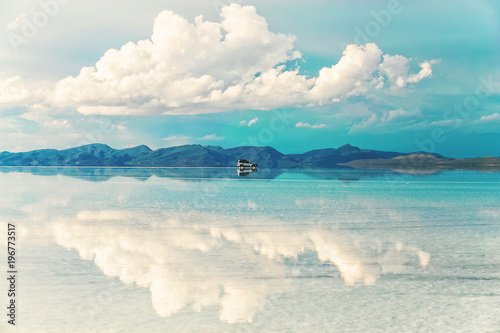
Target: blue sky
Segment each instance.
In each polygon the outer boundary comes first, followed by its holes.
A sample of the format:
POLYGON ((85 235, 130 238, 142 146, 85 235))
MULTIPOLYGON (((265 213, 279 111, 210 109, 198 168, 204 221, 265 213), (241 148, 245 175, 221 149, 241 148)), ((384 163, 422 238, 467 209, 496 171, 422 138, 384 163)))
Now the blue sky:
POLYGON ((318 148, 335 147, 348 143, 365 148, 405 151, 429 150, 453 157, 500 156, 500 8, 495 1, 340 1, 188 1, 108 2, 67 0, 21 1, 2 1, 0 15, 4 30, 0 43, 0 150, 19 151, 44 148, 65 148, 93 142, 102 142, 117 148, 146 144, 153 148, 192 143, 232 147, 243 144, 270 145, 285 153, 296 153, 318 148))

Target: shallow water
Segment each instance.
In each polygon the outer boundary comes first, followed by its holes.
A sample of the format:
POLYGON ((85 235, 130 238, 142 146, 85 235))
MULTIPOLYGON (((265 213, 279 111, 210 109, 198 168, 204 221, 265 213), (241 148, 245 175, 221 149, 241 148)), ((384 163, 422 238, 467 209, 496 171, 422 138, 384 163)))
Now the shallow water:
MULTIPOLYGON (((16 330, 6 324, 6 314, 0 325, 0 332, 386 332, 443 332, 500 331, 500 173, 451 172, 414 176, 382 171, 326 170, 262 170, 242 177, 233 169, 9 168, 0 168, 0 246, 6 248, 7 222, 14 223, 18 232, 17 249, 18 286, 16 330)), ((8 301, 6 278, 0 278, 0 289, 5 305, 8 301)), ((5 253, 0 259, 2 267, 7 266, 5 253)))

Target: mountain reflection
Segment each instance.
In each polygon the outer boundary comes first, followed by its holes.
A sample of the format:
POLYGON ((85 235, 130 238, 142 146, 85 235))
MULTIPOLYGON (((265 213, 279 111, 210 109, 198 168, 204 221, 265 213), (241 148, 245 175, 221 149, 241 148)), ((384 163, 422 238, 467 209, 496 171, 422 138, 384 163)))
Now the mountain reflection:
POLYGON ((373 170, 360 170, 344 167, 325 169, 320 168, 312 169, 304 169, 300 168, 288 169, 258 169, 258 173, 251 170, 237 171, 233 168, 135 168, 131 167, 127 168, 113 167, 40 167, 20 166, 18 167, 0 166, 0 173, 27 173, 39 176, 62 176, 76 178, 94 182, 100 182, 107 181, 116 177, 126 177, 144 181, 152 177, 169 178, 179 178, 193 180, 198 180, 242 178, 246 176, 250 175, 252 179, 272 179, 281 178, 331 180, 350 181, 358 181, 364 179, 371 179, 375 178, 390 179, 399 178, 403 175, 395 171, 373 170))
POLYGON ((321 266, 327 265, 329 278, 336 279, 339 275, 347 285, 374 285, 382 275, 404 273, 408 267, 426 267, 429 262, 430 255, 416 247, 397 242, 385 242, 347 230, 292 223, 278 219, 262 216, 257 219, 258 223, 242 223, 240 218, 216 213, 194 211, 190 212, 168 211, 145 212, 129 211, 81 211, 72 218, 60 218, 47 224, 47 230, 56 243, 67 249, 75 249, 83 260, 93 260, 106 276, 119 278, 122 282, 150 289, 152 305, 158 316, 168 317, 188 308, 198 312, 209 306, 220 307, 219 317, 221 321, 229 323, 252 322, 255 314, 263 308, 267 298, 272 294, 285 293, 291 289, 295 278, 307 278, 321 266))

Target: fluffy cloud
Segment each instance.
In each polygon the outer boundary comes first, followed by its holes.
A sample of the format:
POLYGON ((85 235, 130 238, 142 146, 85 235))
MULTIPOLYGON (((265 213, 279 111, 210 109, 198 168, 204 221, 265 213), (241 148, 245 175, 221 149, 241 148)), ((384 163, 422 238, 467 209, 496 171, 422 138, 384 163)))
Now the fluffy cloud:
POLYGON ((321 104, 336 102, 342 97, 362 94, 367 92, 370 85, 376 82, 373 77, 379 66, 383 52, 375 44, 370 43, 363 47, 352 44, 347 46, 340 61, 335 65, 329 68, 324 68, 320 70, 319 75, 314 86, 311 90, 310 94, 312 98, 321 104))
POLYGON ((500 122, 500 114, 498 113, 494 113, 494 114, 482 116, 481 117, 479 120, 481 122, 500 122))
POLYGON ((189 140, 192 138, 188 136, 171 136, 169 137, 163 138, 163 140, 170 141, 185 140, 189 140))
MULTIPOLYGON (((156 17, 151 38, 134 43, 130 42, 117 49, 109 49, 93 67, 83 67, 76 77, 70 76, 50 86, 40 85, 46 105, 75 107, 80 113, 113 115, 122 114, 187 114, 210 113, 238 109, 259 109, 264 110, 287 106, 321 105, 336 102, 346 97, 365 94, 371 89, 381 89, 388 80, 389 86, 399 88, 431 76, 433 60, 421 63, 422 70, 416 74, 409 74, 408 59, 402 56, 385 55, 374 43, 363 46, 348 45, 338 63, 332 66, 321 69, 317 78, 299 74, 300 68, 291 61, 300 61, 301 55, 294 47, 295 36, 270 32, 266 19, 258 15, 254 7, 232 4, 221 9, 221 22, 208 22, 198 15, 192 23, 171 11, 163 11, 156 17)), ((13 103, 29 100, 28 90, 18 77, 0 83, 0 91, 7 91, 0 96, 1 103, 13 103)))
POLYGON ((366 118, 360 122, 353 125, 349 131, 349 133, 353 133, 360 132, 364 130, 368 129, 373 132, 374 128, 383 129, 387 129, 387 125, 388 126, 403 119, 407 119, 407 120, 420 114, 418 111, 407 111, 400 108, 400 109, 385 111, 380 115, 373 113, 366 118))
POLYGON ((385 75, 394 88, 401 88, 410 83, 417 83, 423 79, 432 76, 432 65, 439 63, 441 61, 437 60, 425 61, 419 65, 421 69, 418 74, 409 74, 409 62, 410 60, 400 55, 396 55, 392 56, 387 54, 383 56, 383 61, 380 65, 380 74, 385 75))
POLYGON ((69 77, 57 83, 50 99, 54 104, 75 106, 106 107, 87 111, 110 114, 117 107, 128 107, 131 114, 154 113, 199 113, 193 107, 222 109, 245 103, 241 100, 246 83, 256 81, 253 88, 257 94, 260 86, 254 76, 262 71, 263 77, 278 64, 301 57, 299 52, 293 50, 293 43, 296 37, 273 33, 268 30, 266 19, 256 14, 255 7, 242 7, 236 4, 222 8, 222 22, 206 22, 200 15, 193 23, 170 11, 163 11, 156 17, 151 39, 126 44, 119 50, 112 49, 107 51, 94 67, 84 67, 77 77, 69 77))
POLYGON ((219 137, 215 134, 210 134, 212 135, 207 135, 198 139, 198 140, 205 141, 217 141, 222 140, 225 138, 223 137, 219 137))
POLYGON ((29 98, 29 91, 27 87, 23 83, 21 77, 17 76, 0 82, 0 104, 8 104, 21 102, 29 98))
POLYGON ((312 125, 306 122, 299 122, 297 123, 296 123, 295 127, 300 128, 300 127, 307 128, 317 129, 322 128, 326 128, 326 124, 318 124, 312 125))
POLYGON ((399 118, 405 118, 414 115, 414 113, 401 109, 397 109, 395 110, 385 111, 382 116, 381 119, 382 121, 387 122, 393 121, 399 118))
POLYGON ((249 127, 255 124, 260 119, 257 117, 253 119, 248 122, 248 125, 249 127))
POLYGON ((0 119, 0 130, 3 139, 0 143, 0 151, 26 151, 45 148, 63 149, 98 142, 106 142, 113 146, 118 148, 128 145, 137 146, 137 135, 130 130, 126 119, 122 117, 84 117, 73 109, 69 108, 47 108, 39 104, 23 107, 14 110, 20 114, 8 115, 0 119))
POLYGON ((254 118, 247 122, 248 121, 244 120, 239 123, 240 127, 243 126, 247 126, 249 127, 255 124, 256 124, 259 119, 257 116, 256 118, 254 118))
POLYGON ((371 127, 378 123, 378 117, 376 114, 372 114, 370 117, 365 120, 364 120, 359 123, 353 125, 349 131, 350 134, 358 132, 370 127, 371 127))

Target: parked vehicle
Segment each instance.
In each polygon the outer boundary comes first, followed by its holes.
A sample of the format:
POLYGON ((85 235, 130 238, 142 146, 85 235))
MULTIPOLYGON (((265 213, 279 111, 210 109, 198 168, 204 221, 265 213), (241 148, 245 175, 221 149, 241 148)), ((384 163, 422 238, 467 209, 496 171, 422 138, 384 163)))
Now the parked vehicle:
POLYGON ((238 166, 240 170, 244 170, 245 168, 249 168, 253 170, 255 170, 259 164, 251 162, 245 159, 239 159, 237 163, 237 168, 238 166))

